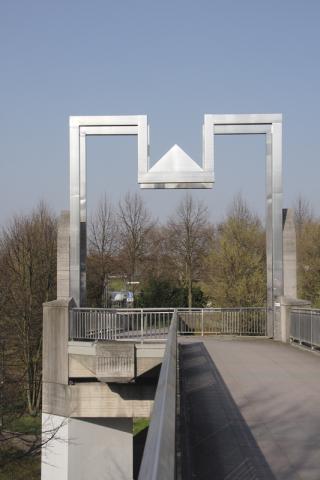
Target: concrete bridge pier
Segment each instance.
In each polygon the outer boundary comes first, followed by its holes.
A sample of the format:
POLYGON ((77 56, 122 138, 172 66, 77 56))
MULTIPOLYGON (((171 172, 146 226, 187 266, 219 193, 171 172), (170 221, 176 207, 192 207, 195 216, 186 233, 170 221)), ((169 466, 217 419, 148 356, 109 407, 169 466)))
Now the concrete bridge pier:
POLYGON ((112 480, 131 480, 133 476, 133 418, 142 417, 150 418, 154 399, 158 369, 162 361, 165 344, 157 342, 148 343, 100 341, 69 341, 69 319, 70 313, 75 304, 74 300, 61 298, 43 305, 43 392, 42 405, 43 439, 46 443, 42 450, 41 480, 100 480, 104 478, 112 480))
POLYGON ((124 480, 132 479, 133 465, 133 447, 132 418, 75 418, 43 413, 42 420, 44 435, 50 438, 52 433, 56 432, 54 437, 43 450, 41 475, 43 480, 72 480, 99 479, 106 478, 124 480))
POLYGON ((78 385, 71 385, 69 379, 69 350, 68 333, 69 311, 75 303, 71 300, 60 299, 44 305, 43 350, 43 407, 42 420, 43 440, 49 442, 43 447, 41 475, 42 480, 80 480, 110 478, 127 480, 132 478, 133 464, 133 420, 128 407, 126 416, 121 417, 121 412, 125 414, 116 393, 112 398, 108 386, 99 382, 83 382, 78 385), (118 418, 115 407, 117 403, 120 416, 118 418), (98 417, 104 411, 104 416, 98 417), (108 393, 111 398, 107 399, 108 393))
POLYGON ((309 308, 312 304, 308 301, 297 298, 297 260, 296 237, 296 232, 294 218, 294 211, 291 209, 283 209, 283 291, 283 295, 277 298, 274 305, 274 340, 281 341, 285 343, 289 343, 290 331, 290 315, 291 309, 296 307, 305 308, 309 308))

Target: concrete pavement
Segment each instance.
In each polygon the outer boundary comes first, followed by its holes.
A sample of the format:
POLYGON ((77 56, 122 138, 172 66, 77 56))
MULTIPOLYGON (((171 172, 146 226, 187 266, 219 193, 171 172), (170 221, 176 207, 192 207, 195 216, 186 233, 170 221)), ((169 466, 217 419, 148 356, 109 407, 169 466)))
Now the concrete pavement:
POLYGON ((180 340, 180 382, 182 405, 181 417, 182 467, 183 479, 245 479, 320 480, 320 356, 291 346, 265 339, 206 337, 185 337, 180 340))

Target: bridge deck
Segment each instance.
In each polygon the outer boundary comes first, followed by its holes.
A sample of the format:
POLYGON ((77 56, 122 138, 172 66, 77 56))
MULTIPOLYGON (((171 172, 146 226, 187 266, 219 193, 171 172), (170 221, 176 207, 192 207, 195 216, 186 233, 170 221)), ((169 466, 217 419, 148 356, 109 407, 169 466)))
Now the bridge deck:
POLYGON ((190 337, 180 339, 181 436, 182 462, 182 479, 239 479, 320 480, 320 356, 286 345, 264 339, 202 337, 190 337))

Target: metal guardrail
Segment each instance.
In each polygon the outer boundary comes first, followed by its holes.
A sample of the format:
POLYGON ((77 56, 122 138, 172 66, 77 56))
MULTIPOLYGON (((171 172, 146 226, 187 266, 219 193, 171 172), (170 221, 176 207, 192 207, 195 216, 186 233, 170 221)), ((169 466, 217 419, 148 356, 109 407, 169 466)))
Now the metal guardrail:
POLYGON ((167 337, 172 316, 174 309, 106 309, 84 308, 74 308, 70 313, 69 338, 73 340, 127 340, 140 338, 141 339, 158 339, 167 337))
POLYGON ((177 311, 175 310, 172 315, 172 319, 168 334, 168 338, 155 396, 153 409, 139 474, 138 480, 173 480, 175 477, 175 436, 176 411, 177 351, 177 311))
POLYGON ((313 348, 320 348, 320 309, 292 308, 290 314, 290 340, 295 342, 299 342, 300 344, 304 344, 313 348))
MULTIPOLYGON (((73 340, 104 340, 159 339, 167 337, 172 315, 174 309, 170 308, 148 309, 109 309, 75 308, 70 313, 69 338, 73 340)), ((233 308, 178 309, 177 330, 180 335, 193 334, 204 335, 211 334, 234 335, 247 335, 262 336, 266 335, 267 313, 266 308, 253 307, 249 308, 240 308, 233 308)))
POLYGON ((241 335, 266 336, 267 312, 266 308, 252 307, 240 307, 238 308, 219 308, 197 309, 188 310, 184 309, 178 309, 179 325, 179 335, 191 333, 201 335, 213 334, 232 335, 241 335))

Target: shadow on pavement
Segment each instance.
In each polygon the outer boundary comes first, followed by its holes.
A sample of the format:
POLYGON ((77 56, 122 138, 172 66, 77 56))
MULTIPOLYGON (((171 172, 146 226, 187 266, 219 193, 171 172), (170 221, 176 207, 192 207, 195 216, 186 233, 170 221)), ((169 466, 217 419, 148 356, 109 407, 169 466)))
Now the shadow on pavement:
POLYGON ((258 480, 262 479, 275 480, 275 477, 231 395, 218 370, 202 342, 188 344, 179 345, 180 361, 180 383, 181 405, 180 431, 182 480, 194 479, 239 480, 258 480))

